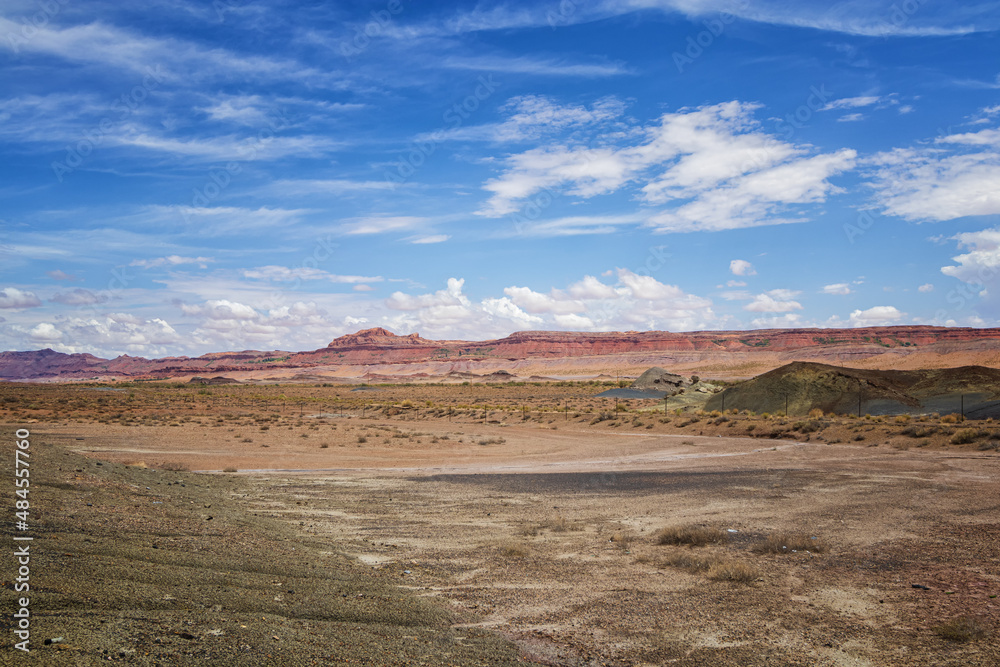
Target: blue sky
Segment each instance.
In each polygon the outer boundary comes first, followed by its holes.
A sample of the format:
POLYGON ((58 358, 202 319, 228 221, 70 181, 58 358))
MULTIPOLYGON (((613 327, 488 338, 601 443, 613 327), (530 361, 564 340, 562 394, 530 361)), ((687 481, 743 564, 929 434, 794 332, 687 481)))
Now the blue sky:
POLYGON ((164 356, 234 349, 316 349, 339 335, 374 325, 440 339, 487 339, 520 330, 687 330, 903 324, 998 326, 1000 309, 1000 2, 708 0, 630 0, 488 3, 386 1, 347 3, 155 0, 132 7, 109 1, 7 0, 0 12, 0 349, 164 356))

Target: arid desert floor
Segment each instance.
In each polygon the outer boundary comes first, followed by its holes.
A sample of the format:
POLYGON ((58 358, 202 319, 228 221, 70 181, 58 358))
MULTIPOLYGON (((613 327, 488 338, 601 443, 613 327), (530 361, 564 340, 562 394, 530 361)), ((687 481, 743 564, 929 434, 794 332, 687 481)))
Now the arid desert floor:
MULTIPOLYGON (((408 406, 341 405, 336 411, 305 403, 294 409, 228 404, 182 389, 125 407, 87 403, 64 387, 33 395, 34 409, 7 406, 5 432, 30 428, 38 469, 33 499, 38 512, 36 628, 28 664, 89 664, 112 661, 140 664, 333 664, 770 665, 1000 665, 996 636, 1000 619, 1000 455, 993 445, 993 425, 915 420, 657 414, 638 402, 616 412, 586 406, 584 395, 556 402, 548 393, 533 406, 525 396, 488 410, 440 408, 463 388, 409 387, 408 406), (45 647, 42 638, 65 638, 45 647)), ((15 598, 5 573, 4 605, 15 598)))

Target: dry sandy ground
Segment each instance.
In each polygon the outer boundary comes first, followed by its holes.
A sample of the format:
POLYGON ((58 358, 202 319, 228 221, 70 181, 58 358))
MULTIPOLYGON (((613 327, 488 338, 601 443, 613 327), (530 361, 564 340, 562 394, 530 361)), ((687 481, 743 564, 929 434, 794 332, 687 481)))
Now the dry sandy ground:
POLYGON ((250 486, 238 496, 248 512, 292 526, 301 537, 349 552, 379 577, 472 614, 471 626, 493 629, 517 641, 531 660, 554 665, 999 665, 1000 653, 995 641, 1000 615, 1000 457, 994 452, 930 449, 904 451, 888 447, 654 433, 611 432, 576 424, 501 426, 433 419, 407 423, 379 418, 276 428, 216 428, 194 423, 170 427, 69 424, 43 426, 50 441, 105 461, 214 471, 237 467, 250 486), (699 547, 658 545, 653 535, 662 527, 696 524, 722 529, 729 542, 699 547), (776 532, 800 537, 817 548, 786 553, 760 553, 756 547, 776 532), (944 639, 937 628, 956 618, 966 618, 984 634, 965 642, 944 639), (734 564, 752 581, 730 581, 684 565, 697 561, 734 564))

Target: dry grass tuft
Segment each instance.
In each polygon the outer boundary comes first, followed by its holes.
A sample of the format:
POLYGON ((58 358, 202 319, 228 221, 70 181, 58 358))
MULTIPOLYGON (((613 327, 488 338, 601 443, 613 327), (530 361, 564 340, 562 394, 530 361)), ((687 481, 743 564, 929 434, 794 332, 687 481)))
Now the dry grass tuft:
POLYGON ((723 559, 713 564, 707 571, 706 575, 709 579, 717 581, 725 581, 748 584, 760 578, 762 573, 752 565, 739 561, 723 559))
POLYGON ((677 526, 666 527, 657 532, 654 536, 656 543, 662 545, 677 545, 702 546, 714 543, 722 543, 728 541, 728 534, 719 528, 693 525, 677 526))
POLYGON ((988 436, 989 432, 981 429, 967 428, 957 430, 951 437, 950 442, 957 445, 968 444, 988 436))
POLYGON ((955 618, 934 629, 937 635, 948 640, 958 642, 966 642, 983 639, 987 636, 989 628, 984 622, 976 618, 965 616, 955 618))
POLYGON ((689 553, 680 553, 663 560, 664 564, 682 569, 692 573, 703 574, 709 579, 717 581, 727 581, 748 584, 762 577, 762 572, 752 565, 728 558, 717 556, 700 556, 689 553))
POLYGON ((497 548, 500 554, 505 557, 522 559, 527 557, 531 554, 531 550, 530 546, 524 543, 510 540, 497 544, 497 548))
POLYGON ((779 532, 770 535, 762 542, 756 546, 754 550, 759 553, 784 554, 795 552, 802 552, 823 553, 828 550, 826 544, 819 538, 805 534, 794 534, 779 532))
POLYGON ((627 551, 629 550, 631 545, 635 540, 636 536, 630 532, 621 531, 613 533, 609 541, 621 549, 627 551))

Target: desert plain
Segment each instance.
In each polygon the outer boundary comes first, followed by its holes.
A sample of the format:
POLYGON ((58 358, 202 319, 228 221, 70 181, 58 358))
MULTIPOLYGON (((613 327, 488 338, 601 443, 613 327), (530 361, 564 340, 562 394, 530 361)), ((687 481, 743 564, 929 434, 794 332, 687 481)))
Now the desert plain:
MULTIPOLYGON (((598 398, 601 382, 253 386, 132 383, 121 385, 2 385, 0 418, 9 450, 17 428, 31 433, 32 652, 3 651, 3 664, 478 665, 1000 665, 996 636, 1000 613, 1000 424, 941 416, 756 415, 738 411, 666 410, 662 401, 598 398)), ((11 556, 2 565, 4 609, 15 607, 11 556)), ((4 455, 2 475, 12 481, 13 456, 4 455)))

